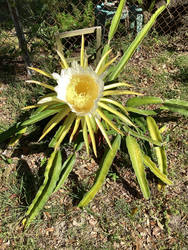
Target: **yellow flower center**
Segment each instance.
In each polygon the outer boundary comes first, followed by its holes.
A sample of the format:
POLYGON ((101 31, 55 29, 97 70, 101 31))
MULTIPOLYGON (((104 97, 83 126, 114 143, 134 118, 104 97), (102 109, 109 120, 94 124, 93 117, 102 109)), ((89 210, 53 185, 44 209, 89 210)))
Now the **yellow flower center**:
POLYGON ((82 113, 86 113, 90 112, 93 107, 95 101, 98 96, 99 90, 98 86, 94 79, 89 75, 83 74, 77 74, 73 75, 67 88, 66 94, 66 98, 67 102, 71 104, 77 113, 78 112, 82 113))

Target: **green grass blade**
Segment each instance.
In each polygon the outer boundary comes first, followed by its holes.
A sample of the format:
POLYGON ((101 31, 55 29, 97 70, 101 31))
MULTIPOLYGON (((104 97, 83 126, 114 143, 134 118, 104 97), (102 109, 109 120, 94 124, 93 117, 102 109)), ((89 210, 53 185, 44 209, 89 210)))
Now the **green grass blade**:
POLYGON ((165 175, 157 168, 156 164, 152 161, 150 157, 144 154, 143 155, 144 164, 152 171, 154 175, 158 177, 161 181, 168 185, 172 185, 173 184, 171 180, 168 179, 166 175, 165 175))
POLYGON ((117 135, 113 143, 112 144, 112 148, 107 150, 105 155, 100 166, 101 168, 98 176, 95 183, 91 189, 86 194, 83 198, 78 205, 78 207, 84 207, 94 198, 96 194, 99 190, 104 182, 109 170, 110 166, 111 166, 113 161, 120 146, 121 139, 121 135, 117 135))
POLYGON ((139 145, 136 140, 136 139, 129 135, 126 138, 126 143, 128 151, 132 164, 133 168, 139 184, 142 192, 145 199, 149 199, 150 195, 150 192, 148 183, 146 177, 145 168, 143 162, 143 158, 141 150, 139 145))
POLYGON ((137 97, 129 98, 126 104, 127 107, 138 107, 143 105, 156 104, 162 104, 163 102, 163 100, 161 98, 157 97, 148 96, 145 96, 141 97, 137 97))
POLYGON ((40 188, 35 198, 26 213, 26 217, 23 221, 24 227, 27 228, 35 217, 39 214, 40 211, 43 207, 52 193, 56 186, 57 181, 58 181, 62 166, 62 162, 61 153, 60 151, 54 151, 51 156, 48 162, 48 164, 45 171, 45 178, 43 184, 40 188))
POLYGON ((129 59, 138 47, 139 45, 147 34, 149 30, 150 30, 156 19, 164 10, 166 8, 169 1, 166 2, 168 3, 163 5, 158 9, 157 9, 148 22, 138 34, 127 50, 126 50, 124 54, 117 65, 114 68, 108 80, 113 80, 117 78, 120 73, 124 68, 129 59))

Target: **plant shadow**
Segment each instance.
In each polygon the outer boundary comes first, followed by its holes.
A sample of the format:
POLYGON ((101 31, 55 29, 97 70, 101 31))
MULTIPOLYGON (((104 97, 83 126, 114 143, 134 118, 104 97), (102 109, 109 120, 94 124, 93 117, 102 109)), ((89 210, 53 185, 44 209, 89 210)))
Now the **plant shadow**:
POLYGON ((35 196, 37 191, 37 188, 36 179, 29 166, 26 161, 21 159, 18 162, 16 170, 17 170, 17 178, 19 185, 20 183, 21 191, 21 196, 20 201, 22 204, 27 206, 27 205, 31 204, 31 203, 35 196))

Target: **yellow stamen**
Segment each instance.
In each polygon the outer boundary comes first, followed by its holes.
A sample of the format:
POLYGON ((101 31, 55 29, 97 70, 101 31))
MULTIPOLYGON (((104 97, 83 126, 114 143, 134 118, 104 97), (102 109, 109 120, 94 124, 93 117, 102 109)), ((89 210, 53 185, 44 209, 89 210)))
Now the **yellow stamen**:
POLYGON ((75 74, 77 75, 73 75, 71 80, 70 83, 67 88, 66 99, 68 103, 72 105, 76 112, 85 113, 89 112, 93 107, 96 99, 98 95, 99 89, 97 84, 93 78, 88 74, 75 74))

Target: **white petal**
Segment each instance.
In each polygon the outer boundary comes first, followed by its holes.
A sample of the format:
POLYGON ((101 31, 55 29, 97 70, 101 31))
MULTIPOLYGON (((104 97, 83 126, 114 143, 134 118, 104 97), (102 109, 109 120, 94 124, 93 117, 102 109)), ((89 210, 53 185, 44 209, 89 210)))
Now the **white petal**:
POLYGON ((55 80, 58 80, 62 77, 57 73, 52 73, 52 75, 55 80))

